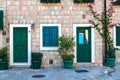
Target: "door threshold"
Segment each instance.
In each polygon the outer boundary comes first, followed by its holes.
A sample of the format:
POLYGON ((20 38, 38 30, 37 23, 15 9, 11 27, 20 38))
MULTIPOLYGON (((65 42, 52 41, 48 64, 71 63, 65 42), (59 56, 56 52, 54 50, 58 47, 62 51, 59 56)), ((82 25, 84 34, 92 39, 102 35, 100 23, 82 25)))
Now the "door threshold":
POLYGON ((14 66, 10 66, 9 69, 30 69, 31 67, 32 66, 22 65, 16 65, 14 66))

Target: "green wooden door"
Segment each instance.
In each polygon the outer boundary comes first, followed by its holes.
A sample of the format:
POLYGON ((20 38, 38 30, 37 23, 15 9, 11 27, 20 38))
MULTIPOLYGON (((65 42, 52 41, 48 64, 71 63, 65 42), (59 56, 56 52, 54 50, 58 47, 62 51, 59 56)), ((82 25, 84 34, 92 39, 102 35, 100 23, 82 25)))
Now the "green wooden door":
POLYGON ((27 58, 28 54, 28 35, 27 30, 29 30, 25 27, 23 27, 19 28, 21 27, 15 28, 17 27, 13 28, 13 61, 17 63, 28 62, 28 56, 27 58))
POLYGON ((77 52, 76 50, 77 54, 77 62, 91 62, 91 28, 87 27, 77 27, 77 33, 76 31, 77 39, 76 37, 77 41, 76 39, 77 43, 77 52))

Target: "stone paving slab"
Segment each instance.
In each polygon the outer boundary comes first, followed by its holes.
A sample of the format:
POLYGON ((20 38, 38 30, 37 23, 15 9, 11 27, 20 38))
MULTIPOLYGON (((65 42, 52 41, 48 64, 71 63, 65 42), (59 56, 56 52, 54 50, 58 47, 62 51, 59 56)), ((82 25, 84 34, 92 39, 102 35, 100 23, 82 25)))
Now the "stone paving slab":
POLYGON ((33 69, 13 69, 0 71, 0 80, 120 80, 120 65, 115 66, 117 67, 112 68, 101 66, 93 66, 95 67, 87 66, 77 67, 72 69, 56 68, 47 68, 35 70, 33 69), (45 77, 43 78, 35 78, 31 77, 34 75, 45 75, 45 77), (79 73, 75 72, 75 70, 86 70, 89 72, 81 72, 79 73))

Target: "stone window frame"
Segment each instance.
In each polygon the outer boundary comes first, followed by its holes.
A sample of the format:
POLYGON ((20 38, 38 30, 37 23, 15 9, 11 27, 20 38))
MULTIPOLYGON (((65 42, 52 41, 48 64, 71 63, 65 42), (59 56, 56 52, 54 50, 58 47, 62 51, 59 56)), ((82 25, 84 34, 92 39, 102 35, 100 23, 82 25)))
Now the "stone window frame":
POLYGON ((57 47, 44 47, 43 44, 43 27, 46 26, 52 26, 50 27, 58 26, 58 34, 59 36, 57 37, 61 36, 61 24, 40 24, 40 50, 57 50, 58 49, 58 45, 57 47))

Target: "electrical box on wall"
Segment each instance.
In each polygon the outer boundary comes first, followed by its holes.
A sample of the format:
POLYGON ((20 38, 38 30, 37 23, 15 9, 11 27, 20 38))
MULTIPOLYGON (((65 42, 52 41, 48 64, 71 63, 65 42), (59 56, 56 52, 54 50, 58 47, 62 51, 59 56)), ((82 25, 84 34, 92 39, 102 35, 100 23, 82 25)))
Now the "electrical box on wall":
POLYGON ((3 30, 3 12, 4 11, 0 10, 0 30, 3 30))

